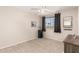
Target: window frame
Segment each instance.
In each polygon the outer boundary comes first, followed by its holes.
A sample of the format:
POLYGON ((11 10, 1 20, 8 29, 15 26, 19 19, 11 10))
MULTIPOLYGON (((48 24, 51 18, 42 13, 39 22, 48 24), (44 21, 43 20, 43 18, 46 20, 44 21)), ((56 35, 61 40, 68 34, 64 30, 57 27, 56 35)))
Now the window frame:
POLYGON ((46 28, 54 28, 55 17, 53 16, 51 17, 45 17, 45 24, 46 28), (47 19, 50 20, 50 24, 47 26, 46 18, 54 18, 53 21, 53 26, 52 24, 51 26, 52 22, 51 20, 53 19, 47 19))

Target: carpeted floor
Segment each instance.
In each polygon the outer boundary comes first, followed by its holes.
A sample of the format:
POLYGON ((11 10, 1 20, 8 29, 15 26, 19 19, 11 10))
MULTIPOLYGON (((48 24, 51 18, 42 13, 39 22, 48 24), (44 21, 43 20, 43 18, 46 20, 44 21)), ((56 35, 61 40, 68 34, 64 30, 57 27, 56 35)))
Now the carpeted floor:
POLYGON ((64 44, 61 42, 49 39, 34 39, 36 40, 31 40, 17 45, 16 46, 12 46, 7 48, 1 49, 0 50, 1 53, 60 53, 64 52, 64 44))

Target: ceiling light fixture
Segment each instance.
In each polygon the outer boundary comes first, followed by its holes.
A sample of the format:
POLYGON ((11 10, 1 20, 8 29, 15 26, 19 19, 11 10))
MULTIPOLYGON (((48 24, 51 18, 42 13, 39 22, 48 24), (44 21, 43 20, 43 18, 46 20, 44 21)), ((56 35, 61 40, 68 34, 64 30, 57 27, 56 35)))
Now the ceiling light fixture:
POLYGON ((44 14, 44 13, 51 12, 49 9, 48 10, 46 6, 42 6, 42 8, 38 10, 38 12, 44 14))

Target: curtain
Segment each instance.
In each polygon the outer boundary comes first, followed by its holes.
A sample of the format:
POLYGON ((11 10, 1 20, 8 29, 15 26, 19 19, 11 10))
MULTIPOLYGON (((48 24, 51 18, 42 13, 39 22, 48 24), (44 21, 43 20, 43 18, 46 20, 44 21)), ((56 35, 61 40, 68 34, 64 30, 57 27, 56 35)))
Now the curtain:
POLYGON ((55 17, 54 28, 54 32, 59 33, 61 33, 61 29, 60 18, 60 13, 56 14, 55 13, 55 17))
POLYGON ((42 31, 46 31, 45 24, 45 17, 42 17, 42 31))

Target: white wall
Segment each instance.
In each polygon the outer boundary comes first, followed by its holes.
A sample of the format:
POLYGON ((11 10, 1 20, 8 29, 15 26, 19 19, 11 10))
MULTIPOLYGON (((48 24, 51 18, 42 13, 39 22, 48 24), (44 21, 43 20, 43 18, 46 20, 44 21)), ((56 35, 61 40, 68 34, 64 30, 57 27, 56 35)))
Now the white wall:
POLYGON ((78 8, 78 36, 79 34, 79 6, 78 8))
POLYGON ((0 48, 2 48, 17 44, 22 42, 34 39, 38 38, 37 37, 37 32, 39 23, 40 17, 37 16, 32 14, 23 12, 15 8, 11 7, 0 7, 0 48), (37 27, 33 28, 31 26, 31 21, 36 21, 37 25, 37 27))
POLYGON ((45 38, 54 39, 59 41, 63 41, 68 34, 76 34, 74 33, 78 34, 78 8, 76 6, 75 8, 67 9, 62 11, 61 14, 61 31, 63 31, 59 34, 58 32, 58 34, 53 32, 55 31, 52 29, 46 29, 46 32, 44 34, 46 35, 44 36, 45 38), (63 18, 67 16, 73 16, 73 27, 72 31, 64 30, 63 27, 63 18))

